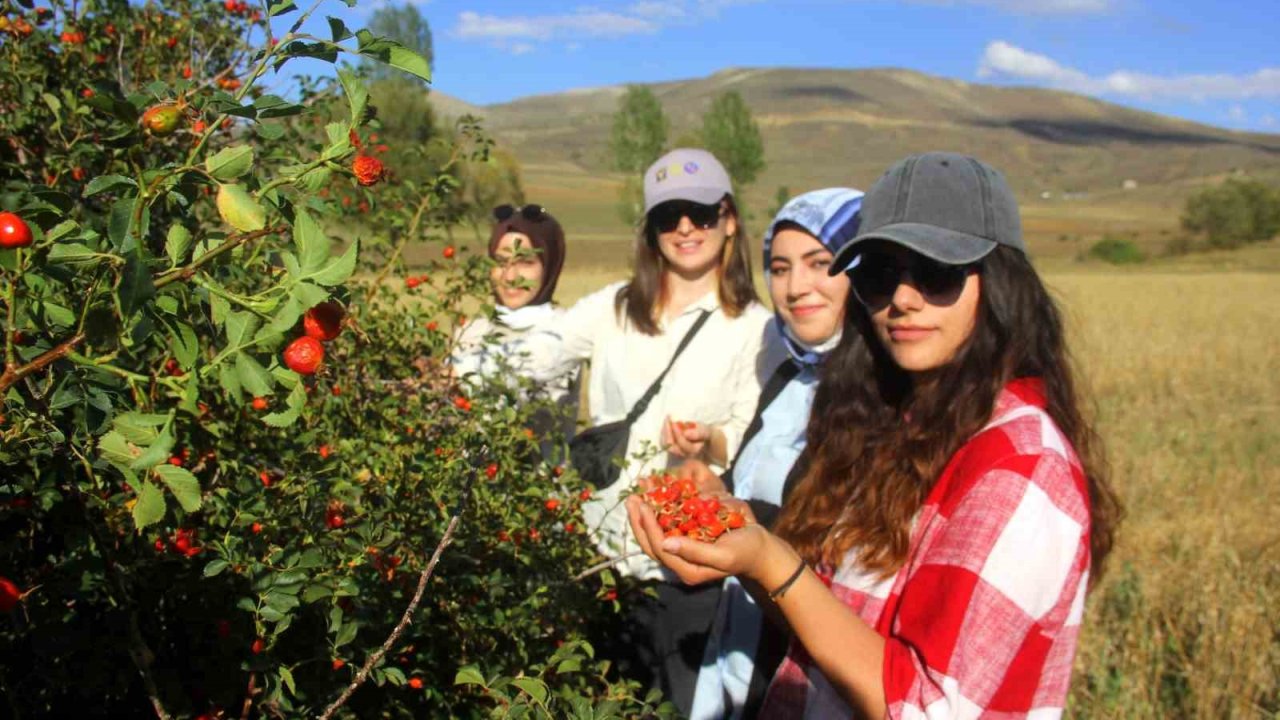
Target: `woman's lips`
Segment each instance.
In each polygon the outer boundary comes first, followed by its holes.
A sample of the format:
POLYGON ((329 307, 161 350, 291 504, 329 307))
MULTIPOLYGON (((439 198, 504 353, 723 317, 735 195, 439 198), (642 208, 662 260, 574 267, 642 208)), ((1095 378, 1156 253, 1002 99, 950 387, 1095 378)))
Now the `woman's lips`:
POLYGON ((909 342, 921 340, 927 337, 934 331, 933 329, 919 326, 891 326, 889 329, 890 338, 896 342, 909 342))
POLYGON ((794 317, 807 317, 820 312, 826 307, 820 304, 818 305, 792 306, 788 309, 794 317))
POLYGON ((682 240, 675 243, 676 252, 680 254, 693 254, 699 251, 702 244, 702 240, 682 240))

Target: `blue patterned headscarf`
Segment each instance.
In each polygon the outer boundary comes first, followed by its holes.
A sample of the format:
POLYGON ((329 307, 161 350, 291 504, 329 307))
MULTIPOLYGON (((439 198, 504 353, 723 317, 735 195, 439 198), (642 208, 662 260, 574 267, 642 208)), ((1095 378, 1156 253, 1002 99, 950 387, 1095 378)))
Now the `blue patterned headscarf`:
MULTIPOLYGON (((766 231, 763 241, 763 260, 766 279, 770 262, 772 240, 777 229, 782 223, 794 223, 817 239, 826 249, 835 254, 857 235, 863 192, 848 188, 828 188, 809 192, 793 198, 783 206, 766 231)), ((808 346, 795 338, 780 317, 775 314, 775 321, 792 357, 803 365, 818 365, 839 339, 839 333, 829 341, 817 347, 808 346)))

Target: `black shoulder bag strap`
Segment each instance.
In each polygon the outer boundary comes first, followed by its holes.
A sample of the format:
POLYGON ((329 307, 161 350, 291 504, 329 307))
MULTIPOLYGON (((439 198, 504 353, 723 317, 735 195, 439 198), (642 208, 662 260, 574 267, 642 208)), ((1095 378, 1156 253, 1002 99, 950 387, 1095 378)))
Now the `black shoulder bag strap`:
POLYGON ((626 417, 625 422, 628 427, 635 423, 644 413, 651 402, 660 390, 663 381, 677 360, 709 318, 712 311, 704 310, 690 329, 681 340, 667 366, 648 388, 644 394, 636 403, 626 417))
POLYGON ((742 451, 748 443, 763 427, 763 413, 789 382, 799 374, 800 368, 798 364, 788 357, 777 367, 766 383, 758 400, 754 415, 738 445, 735 456, 723 475, 722 478, 729 492, 733 493, 733 472, 742 451))

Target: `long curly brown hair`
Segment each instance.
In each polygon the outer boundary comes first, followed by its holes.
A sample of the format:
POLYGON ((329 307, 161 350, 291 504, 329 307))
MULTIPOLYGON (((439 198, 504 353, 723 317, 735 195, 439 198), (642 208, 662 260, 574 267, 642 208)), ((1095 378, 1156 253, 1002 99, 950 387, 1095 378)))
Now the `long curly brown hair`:
POLYGON ((999 392, 1014 378, 1038 378, 1043 382, 1046 410, 1076 451, 1085 472, 1090 504, 1091 579, 1100 577, 1123 510, 1111 486, 1102 443, 1082 411, 1059 311, 1025 254, 1001 245, 982 261, 980 295, 974 330, 958 351, 955 360, 938 371, 925 388, 914 388, 910 376, 893 361, 874 334, 868 314, 851 292, 841 341, 825 361, 807 429, 808 472, 787 500, 775 530, 812 564, 837 565, 851 549, 863 567, 886 578, 906 563, 912 521, 951 456, 989 421, 999 392))

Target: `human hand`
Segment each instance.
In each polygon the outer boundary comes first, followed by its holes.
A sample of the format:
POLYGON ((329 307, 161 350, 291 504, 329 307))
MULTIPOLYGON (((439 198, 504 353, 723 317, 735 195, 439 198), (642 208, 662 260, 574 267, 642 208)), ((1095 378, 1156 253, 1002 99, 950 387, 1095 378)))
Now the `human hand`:
POLYGON ((698 493, 702 495, 727 494, 728 490, 721 476, 713 471, 705 462, 697 459, 689 459, 671 471, 678 478, 688 478, 693 480, 698 493))
POLYGON ((674 572, 684 583, 692 585, 719 580, 729 575, 751 575, 763 552, 769 533, 757 523, 746 503, 727 496, 720 499, 726 507, 741 513, 748 522, 742 528, 725 532, 714 542, 703 542, 685 537, 667 537, 659 524, 654 509, 639 496, 631 496, 626 502, 629 522, 639 545, 647 555, 674 572))
POLYGON ((661 437, 662 443, 671 454, 684 458, 697 458, 702 456, 711 437, 711 427, 704 423, 692 421, 675 421, 669 416, 664 420, 661 437))

